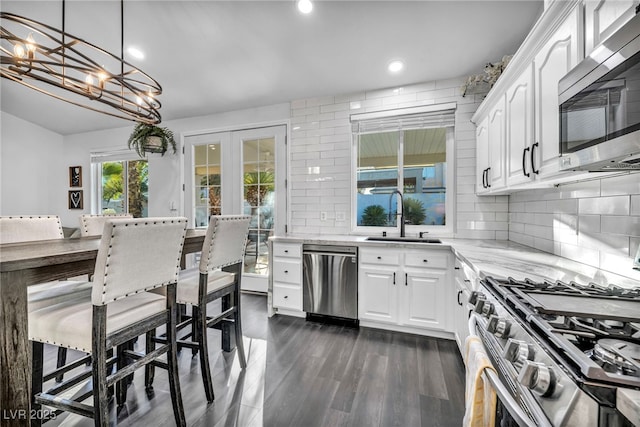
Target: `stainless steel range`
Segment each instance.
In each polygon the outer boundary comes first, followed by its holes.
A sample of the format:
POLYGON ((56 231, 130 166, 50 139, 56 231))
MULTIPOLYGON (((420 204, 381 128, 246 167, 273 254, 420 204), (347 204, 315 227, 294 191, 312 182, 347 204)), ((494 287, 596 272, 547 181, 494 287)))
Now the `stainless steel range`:
POLYGON ((499 375, 491 383, 498 383, 498 425, 575 426, 634 426, 637 420, 630 421, 620 411, 620 391, 640 389, 640 289, 626 289, 613 286, 604 287, 593 284, 585 286, 576 283, 497 280, 489 277, 481 281, 481 290, 472 294, 469 302, 473 307, 471 325, 474 333, 480 336, 499 375))

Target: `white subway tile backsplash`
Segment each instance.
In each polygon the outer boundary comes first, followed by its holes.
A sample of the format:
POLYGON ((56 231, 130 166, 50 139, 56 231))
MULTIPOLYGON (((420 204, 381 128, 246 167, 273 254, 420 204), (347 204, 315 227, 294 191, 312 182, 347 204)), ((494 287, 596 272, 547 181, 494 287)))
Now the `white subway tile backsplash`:
POLYGON ((630 214, 633 215, 640 216, 640 195, 634 195, 632 196, 631 197, 631 205, 630 214))
POLYGON ((620 234, 637 237, 640 237, 640 216, 602 216, 601 221, 601 233, 620 234))
POLYGON ((630 209, 630 196, 623 196, 602 197, 594 198, 579 199, 579 209, 580 213, 588 214, 611 215, 629 215, 630 209))
POLYGON ((629 174, 617 177, 612 177, 601 181, 601 195, 604 196, 621 195, 636 194, 640 194, 640 176, 636 173, 631 173, 629 174))

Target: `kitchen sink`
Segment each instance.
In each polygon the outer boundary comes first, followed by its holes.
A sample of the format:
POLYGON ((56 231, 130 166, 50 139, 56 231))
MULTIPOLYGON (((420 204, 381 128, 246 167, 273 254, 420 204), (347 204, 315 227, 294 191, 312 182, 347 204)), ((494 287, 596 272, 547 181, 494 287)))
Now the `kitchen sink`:
POLYGON ((434 244, 438 244, 442 243, 441 240, 433 238, 427 238, 405 237, 380 237, 374 236, 376 237, 367 237, 366 240, 369 241, 394 242, 421 243, 434 244))

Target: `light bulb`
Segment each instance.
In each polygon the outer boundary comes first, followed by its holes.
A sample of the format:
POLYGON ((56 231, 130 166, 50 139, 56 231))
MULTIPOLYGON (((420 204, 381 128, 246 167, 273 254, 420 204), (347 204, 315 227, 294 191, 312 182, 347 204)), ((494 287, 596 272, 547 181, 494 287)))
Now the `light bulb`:
POLYGON ((142 105, 143 101, 141 97, 137 96, 136 97, 136 103, 140 106, 142 105))
POLYGON ((29 35, 26 40, 26 47, 29 52, 35 52, 36 48, 35 43, 35 41, 32 34, 29 34, 29 35))
POLYGON ((86 82, 88 86, 93 86, 94 82, 93 76, 90 74, 88 74, 85 79, 85 83, 86 82))
POLYGON ((101 90, 103 90, 105 85, 105 82, 107 78, 107 74, 105 72, 101 71, 97 73, 98 81, 98 85, 101 90))
POLYGON ((313 5, 311 1, 309 0, 299 0, 297 4, 298 9, 301 13, 305 14, 309 14, 312 10, 313 9, 313 5))
POLYGON ((15 57, 20 58, 24 58, 26 53, 25 48, 20 44, 16 44, 13 49, 14 55, 15 57))

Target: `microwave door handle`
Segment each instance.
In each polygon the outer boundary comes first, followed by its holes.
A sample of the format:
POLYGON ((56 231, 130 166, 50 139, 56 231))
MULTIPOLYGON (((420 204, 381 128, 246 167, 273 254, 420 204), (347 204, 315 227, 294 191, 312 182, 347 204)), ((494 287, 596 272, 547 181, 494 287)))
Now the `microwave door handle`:
POLYGON ((539 145, 539 144, 540 143, 536 142, 532 145, 531 150, 531 168, 533 173, 535 174, 539 174, 540 170, 535 168, 535 163, 534 161, 536 149, 539 145))
POLYGON ((530 177, 530 173, 526 171, 526 154, 530 149, 530 147, 526 147, 523 151, 522 158, 522 167, 523 173, 525 177, 530 177))

